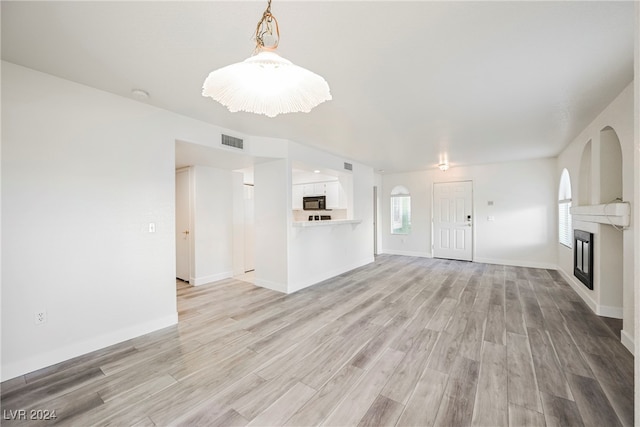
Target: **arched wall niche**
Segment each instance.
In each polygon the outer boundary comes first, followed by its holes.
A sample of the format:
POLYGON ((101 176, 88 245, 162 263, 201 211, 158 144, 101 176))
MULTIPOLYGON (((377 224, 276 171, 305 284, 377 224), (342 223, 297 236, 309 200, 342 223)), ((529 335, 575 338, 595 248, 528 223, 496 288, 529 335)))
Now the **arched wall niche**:
POLYGON ((592 187, 591 183, 592 179, 591 165, 592 159, 592 143, 590 139, 585 145, 583 149, 580 166, 578 186, 578 196, 577 205, 581 206, 592 205, 592 187))
MULTIPOLYGON (((599 264, 600 304, 604 306, 617 307, 622 307, 624 298, 623 291, 623 234, 620 229, 605 224, 599 227, 599 234, 595 237, 600 240, 596 244, 596 250, 600 252, 599 264)), ((608 204, 618 199, 622 200, 622 148, 616 132, 612 127, 606 126, 600 132, 599 157, 598 163, 599 173, 599 193, 594 204, 608 204)))
POLYGON ((606 204, 618 199, 622 200, 623 189, 622 186, 622 148, 617 134, 613 128, 607 126, 600 131, 600 199, 597 204, 606 204))

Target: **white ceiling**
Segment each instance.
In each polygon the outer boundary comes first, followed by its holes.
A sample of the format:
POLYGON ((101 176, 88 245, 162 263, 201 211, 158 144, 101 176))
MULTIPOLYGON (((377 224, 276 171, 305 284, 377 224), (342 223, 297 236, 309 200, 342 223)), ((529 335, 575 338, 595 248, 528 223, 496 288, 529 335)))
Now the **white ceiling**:
POLYGON ((130 98, 132 88, 149 91, 151 104, 243 133, 291 139, 391 172, 432 168, 446 158, 452 165, 473 164, 555 156, 633 80, 634 2, 519 2, 273 1, 272 11, 281 26, 280 55, 325 77, 331 88, 333 99, 310 112, 284 115, 272 119, 247 113, 232 113, 200 93, 203 81, 211 70, 246 59, 253 51, 252 33, 267 1, 197 2, 144 1, 140 2, 15 2, 1 1, 2 59, 130 98))

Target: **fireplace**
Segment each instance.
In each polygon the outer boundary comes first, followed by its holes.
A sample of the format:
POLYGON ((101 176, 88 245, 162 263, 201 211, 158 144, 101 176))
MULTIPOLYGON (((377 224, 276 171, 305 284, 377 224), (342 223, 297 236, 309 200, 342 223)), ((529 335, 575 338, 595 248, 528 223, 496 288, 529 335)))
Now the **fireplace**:
POLYGON ((574 230, 574 275, 589 289, 593 290, 593 233, 580 230, 574 230))

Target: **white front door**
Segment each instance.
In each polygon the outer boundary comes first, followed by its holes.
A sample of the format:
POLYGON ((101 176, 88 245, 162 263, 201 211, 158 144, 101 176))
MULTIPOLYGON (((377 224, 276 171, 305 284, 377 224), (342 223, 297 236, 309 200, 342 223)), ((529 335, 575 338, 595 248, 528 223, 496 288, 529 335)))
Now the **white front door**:
POLYGON ((181 169, 176 171, 176 192, 175 197, 176 217, 176 278, 189 282, 190 277, 190 202, 189 169, 181 169))
POLYGON ((442 258, 472 261, 472 211, 472 181, 463 181, 462 182, 440 183, 434 183, 433 208, 433 257, 442 258))

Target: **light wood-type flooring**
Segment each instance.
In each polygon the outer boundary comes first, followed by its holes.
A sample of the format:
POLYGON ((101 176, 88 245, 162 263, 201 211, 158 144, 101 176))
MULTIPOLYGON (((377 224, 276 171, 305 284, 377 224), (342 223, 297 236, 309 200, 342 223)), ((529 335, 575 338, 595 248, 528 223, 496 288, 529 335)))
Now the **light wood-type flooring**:
MULTIPOLYGON (((79 426, 100 425, 304 426, 311 425, 346 426, 505 426, 602 426, 633 425, 633 358, 603 320, 594 315, 555 271, 452 261, 384 255, 373 263, 288 296, 232 279, 198 287, 178 284, 179 324, 3 383, 1 393, 3 418, 20 409, 55 410, 58 424, 79 426)), ((3 421, 3 425, 46 425, 45 421, 3 421)))

